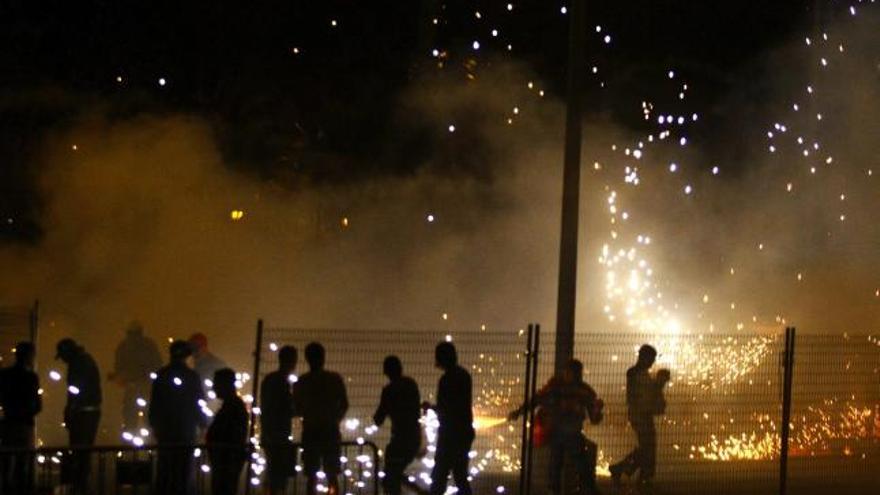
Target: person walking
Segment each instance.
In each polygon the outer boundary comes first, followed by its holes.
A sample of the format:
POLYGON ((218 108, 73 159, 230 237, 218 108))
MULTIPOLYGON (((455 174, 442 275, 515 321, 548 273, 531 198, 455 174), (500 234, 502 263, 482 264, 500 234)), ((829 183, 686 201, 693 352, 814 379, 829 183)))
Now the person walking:
POLYGON ((419 450, 421 441, 420 412, 420 394, 417 384, 412 378, 403 375, 402 363, 397 356, 392 355, 385 358, 383 365, 383 371, 390 381, 382 391, 379 405, 373 417, 374 423, 381 427, 387 417, 391 417, 391 438, 385 450, 385 477, 382 483, 386 494, 393 495, 400 495, 404 470, 415 458, 419 450))
POLYGON ((277 370, 268 374, 263 380, 260 389, 260 403, 261 407, 260 424, 261 443, 265 453, 267 462, 268 494, 273 495, 285 494, 289 479, 295 472, 296 458, 292 438, 292 423, 294 412, 292 385, 296 378, 294 374, 298 358, 297 348, 290 346, 283 346, 278 352, 279 365, 277 370))
POLYGON ((67 401, 64 411, 64 423, 69 435, 69 444, 73 449, 70 458, 70 474, 74 493, 88 493, 88 482, 91 469, 91 452, 86 450, 94 446, 100 421, 102 396, 100 373, 96 362, 86 350, 72 339, 66 338, 58 342, 56 357, 68 365, 67 382, 67 401))
MULTIPOLYGON (((34 345, 29 342, 19 342, 15 348, 15 363, 11 366, 0 370, 0 407, 3 411, 3 417, 0 421, 0 447, 14 449, 35 449, 35 416, 42 411, 39 378, 33 370, 36 352, 34 345)), ((0 455, 0 493, 15 495, 29 495, 33 492, 34 478, 34 460, 32 454, 0 455)))
POLYGON ((157 493, 172 495, 187 495, 193 492, 192 481, 193 448, 189 446, 195 443, 198 428, 206 425, 204 394, 200 377, 187 365, 187 359, 191 354, 191 347, 187 342, 178 340, 173 342, 169 347, 170 363, 158 371, 152 385, 148 414, 149 423, 153 430, 158 443, 158 455, 156 473, 156 483, 157 493))
POLYGON ((579 477, 580 487, 579 493, 590 493, 596 495, 600 493, 596 481, 596 467, 598 448, 594 442, 585 437, 582 431, 584 422, 589 419, 592 424, 598 424, 602 419, 603 408, 604 404, 591 386, 583 381, 583 364, 578 360, 571 360, 560 374, 553 377, 538 391, 530 404, 525 404, 508 415, 508 420, 515 420, 532 408, 541 408, 538 417, 542 418, 542 425, 548 430, 544 432, 550 448, 549 477, 549 489, 552 494, 562 494, 562 468, 566 458, 570 459, 579 477))
POLYGON ((307 494, 312 495, 317 494, 318 474, 322 467, 326 477, 328 493, 334 495, 338 494, 338 476, 340 469, 341 437, 339 426, 349 407, 346 390, 342 377, 337 373, 325 370, 325 349, 321 344, 314 342, 307 345, 305 349, 305 357, 310 369, 293 386, 293 398, 297 413, 302 416, 302 431, 303 463, 307 478, 307 494))
POLYGON ((455 346, 449 342, 440 342, 435 349, 435 365, 444 372, 439 381, 437 392, 437 402, 435 406, 425 403, 423 407, 432 408, 436 411, 439 421, 439 425, 430 493, 432 495, 442 495, 446 493, 448 476, 451 470, 459 495, 471 495, 472 491, 468 477, 469 455, 475 432, 473 425, 472 398, 472 379, 470 374, 459 365, 455 346))
POLYGON ((626 375, 626 396, 629 422, 636 434, 637 447, 619 462, 610 466, 610 470, 614 484, 619 486, 622 474, 632 476, 638 471, 640 484, 652 484, 656 469, 656 429, 653 416, 665 412, 665 400, 661 404, 663 386, 668 382, 670 374, 666 369, 658 373, 658 379, 653 378, 649 371, 656 361, 657 353, 655 348, 647 344, 640 347, 636 364, 628 369, 626 375))
POLYGON ((143 328, 139 322, 134 321, 128 327, 125 338, 120 342, 115 351, 114 370, 109 374, 108 378, 123 388, 122 410, 122 425, 123 431, 130 431, 140 427, 140 420, 138 399, 146 399, 150 390, 150 374, 162 367, 162 359, 156 341, 144 335, 143 328))
POLYGON ((206 441, 211 472, 211 495, 235 495, 238 491, 240 475, 247 456, 248 413, 243 401, 237 394, 235 385, 236 377, 233 369, 225 368, 216 372, 213 378, 213 389, 222 404, 206 433, 206 441))

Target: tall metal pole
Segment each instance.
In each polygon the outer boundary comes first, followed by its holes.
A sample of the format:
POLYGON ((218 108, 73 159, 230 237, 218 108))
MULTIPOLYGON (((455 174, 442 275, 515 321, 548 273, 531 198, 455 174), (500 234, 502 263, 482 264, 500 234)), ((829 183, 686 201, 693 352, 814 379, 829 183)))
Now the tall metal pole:
POLYGON ((784 368, 783 395, 782 422, 781 426, 779 495, 786 495, 787 491, 790 429, 792 397, 794 356, 795 342, 796 331, 794 327, 786 328, 785 341, 784 368))
POLYGON ((574 335, 577 277, 581 143, 582 135, 581 108, 582 96, 586 25, 585 0, 573 0, 571 4, 569 34, 567 99, 562 210, 557 309, 555 367, 558 372, 574 356, 574 335))
MULTIPOLYGON (((262 355, 263 335, 264 327, 262 318, 257 320, 256 339, 254 353, 254 363, 252 381, 252 399, 248 443, 253 446, 252 440, 255 436, 258 417, 256 410, 259 406, 259 390, 262 355)), ((248 459, 245 471, 246 475, 246 480, 250 480, 252 461, 252 457, 248 455, 248 459)), ((252 492, 252 484, 249 482, 245 482, 245 494, 250 495, 252 492)))

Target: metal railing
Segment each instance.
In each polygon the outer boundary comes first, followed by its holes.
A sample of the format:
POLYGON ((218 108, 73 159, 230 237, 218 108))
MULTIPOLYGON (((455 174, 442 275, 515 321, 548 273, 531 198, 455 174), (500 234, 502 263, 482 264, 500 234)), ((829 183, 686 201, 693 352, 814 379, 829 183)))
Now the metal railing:
MULTIPOLYGON (((59 493, 118 494, 146 494, 159 493, 159 458, 166 453, 176 457, 172 461, 179 465, 182 459, 191 461, 190 465, 184 467, 187 493, 207 494, 211 492, 211 465, 208 455, 208 446, 203 444, 165 446, 149 445, 142 446, 124 445, 77 447, 42 447, 34 449, 0 448, 0 493, 20 494, 59 493), (15 479, 15 463, 24 463, 24 479, 15 479)), ((346 441, 341 444, 343 461, 338 483, 341 493, 378 494, 378 448, 371 442, 346 441)), ((258 449, 247 448, 248 460, 241 471, 237 493, 253 492, 252 488, 261 484, 260 476, 254 474, 251 466, 265 462, 258 449)), ((292 479, 287 492, 294 494, 304 491, 304 480, 292 479)), ((215 446, 210 449, 241 449, 241 446, 215 446)), ((293 443, 298 459, 301 445, 293 443)), ((296 472, 302 471, 297 465, 296 472)))

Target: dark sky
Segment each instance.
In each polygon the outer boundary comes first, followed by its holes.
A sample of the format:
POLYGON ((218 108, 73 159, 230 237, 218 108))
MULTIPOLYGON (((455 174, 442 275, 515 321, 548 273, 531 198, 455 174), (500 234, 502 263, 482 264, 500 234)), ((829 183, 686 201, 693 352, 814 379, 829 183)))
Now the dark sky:
MULTIPOLYGON (((398 95, 416 79, 438 70, 430 55, 433 48, 449 50, 448 70, 453 70, 474 54, 469 45, 478 38, 480 63, 514 60, 531 68, 547 84, 549 94, 558 96, 564 84, 567 17, 559 12, 565 0, 515 0, 510 11, 505 1, 367 0, 263 0, 256 2, 221 0, 1 0, 0 5, 0 191, 0 241, 38 239, 40 198, 34 192, 34 166, 43 140, 51 131, 61 130, 89 112, 101 111, 112 119, 126 119, 143 114, 192 113, 211 121, 228 163, 261 177, 297 176, 309 181, 357 180, 378 175, 412 173, 419 164, 419 153, 430 156, 443 131, 395 119, 398 95), (502 34, 494 39, 487 33, 496 28, 502 34)), ((702 105, 721 99, 740 83, 738 74, 771 48, 784 42, 811 22, 810 1, 773 0, 705 1, 691 0, 588 1, 589 30, 600 23, 615 41, 604 48, 600 37, 590 35, 589 59, 620 76, 618 80, 601 92, 593 80, 587 89, 589 111, 609 113, 626 124, 631 117, 627 98, 636 98, 647 79, 640 76, 674 67, 685 71, 701 89, 702 105)))

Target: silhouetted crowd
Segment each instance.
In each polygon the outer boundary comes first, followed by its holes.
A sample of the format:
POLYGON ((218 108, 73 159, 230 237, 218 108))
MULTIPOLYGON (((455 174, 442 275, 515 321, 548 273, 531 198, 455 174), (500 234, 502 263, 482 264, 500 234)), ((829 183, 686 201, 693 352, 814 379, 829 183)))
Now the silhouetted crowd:
MULTIPOLYGON (((168 363, 162 367, 157 345, 145 335, 139 324, 132 324, 116 351, 115 368, 109 378, 123 387, 123 427, 134 427, 144 418, 157 442, 155 481, 156 494, 194 494, 194 446, 204 433, 213 495, 235 494, 249 454, 250 412, 237 392, 239 376, 209 351, 207 338, 199 332, 186 341, 170 342, 168 363), (145 418, 141 409, 148 405, 145 418)), ((301 459, 309 493, 338 493, 342 436, 339 429, 349 407, 343 376, 325 368, 325 348, 314 341, 303 349, 309 371, 295 376, 299 352, 292 345, 278 349, 278 369, 266 375, 259 387, 260 443, 266 458, 266 491, 271 495, 285 493, 290 478, 296 475, 297 455, 292 432, 293 418, 302 418, 301 459)), ((470 373, 459 365, 455 345, 443 341, 435 347, 435 365, 443 372, 437 385, 436 404, 423 403, 417 383, 405 374, 401 360, 392 354, 383 361, 383 372, 388 378, 372 420, 380 427, 390 418, 392 435, 384 453, 383 487, 386 494, 397 495, 407 482, 404 471, 426 448, 421 422, 422 412, 433 408, 439 422, 429 494, 445 494, 450 473, 460 495, 471 495, 469 461, 475 434, 472 407, 473 386, 470 373)), ((508 415, 511 421, 534 409, 534 442, 550 449, 549 491, 562 493, 562 468, 567 462, 573 469, 582 493, 598 493, 595 479, 598 445, 583 435, 584 424, 602 422, 604 403, 593 388, 583 380, 583 363, 573 359, 538 391, 530 401, 508 415)), ((40 381, 34 370, 35 350, 32 344, 24 341, 15 347, 15 364, 0 371, 0 405, 4 413, 0 428, 0 447, 9 451, 0 455, 0 494, 34 494, 34 418, 42 409, 40 381)), ((67 364, 67 399, 63 415, 71 449, 66 464, 71 494, 89 494, 90 448, 94 446, 101 416, 102 393, 99 368, 90 354, 77 342, 67 337, 56 344, 56 358, 67 364)), ((610 468, 613 482, 619 485, 623 475, 638 476, 639 483, 650 484, 654 477, 656 460, 655 416, 665 413, 663 390, 670 378, 668 370, 650 373, 658 352, 647 344, 639 350, 637 362, 626 373, 627 416, 637 438, 637 448, 610 468)))

